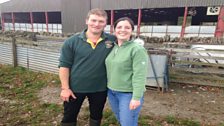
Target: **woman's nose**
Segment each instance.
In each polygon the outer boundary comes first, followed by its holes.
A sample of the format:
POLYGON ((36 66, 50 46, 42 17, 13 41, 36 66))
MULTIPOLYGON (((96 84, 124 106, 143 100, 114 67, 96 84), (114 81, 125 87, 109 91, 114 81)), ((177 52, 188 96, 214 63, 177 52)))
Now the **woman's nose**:
POLYGON ((123 27, 122 26, 121 31, 125 31, 125 28, 123 27))

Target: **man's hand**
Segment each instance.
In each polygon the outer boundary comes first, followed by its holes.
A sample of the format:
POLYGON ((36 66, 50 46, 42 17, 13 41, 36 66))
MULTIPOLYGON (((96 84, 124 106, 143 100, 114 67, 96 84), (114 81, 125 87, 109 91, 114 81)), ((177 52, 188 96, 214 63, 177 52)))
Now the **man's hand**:
POLYGON ((69 101, 70 96, 75 99, 76 99, 76 98, 72 91, 70 90, 72 89, 62 89, 60 95, 61 99, 64 101, 70 102, 69 101))
POLYGON ((131 100, 129 106, 130 110, 133 110, 140 106, 140 100, 131 100))

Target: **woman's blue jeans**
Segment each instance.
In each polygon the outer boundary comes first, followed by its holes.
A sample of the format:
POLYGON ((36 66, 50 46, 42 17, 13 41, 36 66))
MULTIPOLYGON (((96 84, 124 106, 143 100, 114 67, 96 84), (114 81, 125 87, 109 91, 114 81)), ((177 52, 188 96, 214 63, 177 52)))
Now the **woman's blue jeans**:
POLYGON ((110 89, 108 89, 108 95, 109 103, 115 115, 117 120, 118 120, 121 125, 122 126, 138 126, 138 120, 139 114, 143 104, 143 96, 140 101, 141 101, 141 105, 134 110, 130 110, 129 107, 130 102, 132 98, 132 93, 130 92, 124 92, 114 91, 110 89))

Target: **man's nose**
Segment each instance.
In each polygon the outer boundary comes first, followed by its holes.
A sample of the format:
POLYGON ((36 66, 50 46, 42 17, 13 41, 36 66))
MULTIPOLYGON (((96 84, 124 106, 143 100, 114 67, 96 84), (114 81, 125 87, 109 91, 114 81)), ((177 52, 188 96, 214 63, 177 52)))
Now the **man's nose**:
POLYGON ((100 23, 101 22, 96 21, 95 24, 96 25, 98 26, 100 23))

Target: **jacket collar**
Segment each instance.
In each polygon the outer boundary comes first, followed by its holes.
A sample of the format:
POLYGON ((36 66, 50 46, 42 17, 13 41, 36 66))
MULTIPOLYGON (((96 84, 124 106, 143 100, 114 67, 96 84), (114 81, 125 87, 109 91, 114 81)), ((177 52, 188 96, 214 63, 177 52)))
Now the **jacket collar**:
MULTIPOLYGON (((80 34, 79 37, 85 41, 87 41, 87 38, 86 33, 87 29, 83 30, 80 34)), ((103 31, 101 35, 101 37, 103 40, 107 38, 108 38, 107 34, 103 31)))
MULTIPOLYGON (((129 40, 131 41, 127 41, 123 42, 121 46, 126 46, 134 42, 132 41, 134 40, 129 40)), ((118 46, 117 42, 114 44, 118 46)))

